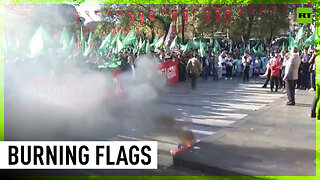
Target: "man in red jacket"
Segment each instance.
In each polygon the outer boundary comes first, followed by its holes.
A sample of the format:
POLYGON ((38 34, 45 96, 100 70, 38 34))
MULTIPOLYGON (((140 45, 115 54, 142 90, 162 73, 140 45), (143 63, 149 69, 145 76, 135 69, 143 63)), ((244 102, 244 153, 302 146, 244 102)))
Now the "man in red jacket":
POLYGON ((278 55, 277 55, 271 59, 270 66, 269 68, 271 69, 270 78, 271 76, 270 80, 271 86, 271 92, 273 92, 274 84, 275 86, 275 92, 279 91, 278 90, 279 84, 280 73, 281 67, 281 63, 280 59, 278 55))

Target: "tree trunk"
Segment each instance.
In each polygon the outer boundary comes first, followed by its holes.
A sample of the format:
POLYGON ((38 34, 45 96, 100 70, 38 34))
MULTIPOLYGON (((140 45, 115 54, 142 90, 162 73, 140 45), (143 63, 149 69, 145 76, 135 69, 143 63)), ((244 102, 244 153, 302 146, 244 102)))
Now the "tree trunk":
POLYGON ((251 34, 252 24, 253 26, 253 21, 254 17, 250 15, 249 18, 248 26, 247 33, 244 38, 245 42, 248 42, 250 38, 251 34))
POLYGON ((182 34, 181 43, 184 44, 185 40, 184 30, 185 22, 184 24, 183 12, 182 12, 184 8, 184 6, 181 6, 181 17, 182 23, 181 21, 182 26, 181 24, 181 30, 182 34))

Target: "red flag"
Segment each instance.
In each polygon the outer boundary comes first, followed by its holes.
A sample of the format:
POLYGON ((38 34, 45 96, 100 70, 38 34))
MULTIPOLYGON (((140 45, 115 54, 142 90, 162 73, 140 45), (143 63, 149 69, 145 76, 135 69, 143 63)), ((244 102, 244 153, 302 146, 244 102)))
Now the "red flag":
POLYGON ((143 25, 144 21, 144 11, 143 10, 139 10, 139 20, 141 25, 143 25))
POLYGON ((164 14, 168 14, 169 13, 169 9, 160 9, 160 13, 164 14))
POLYGON ((81 48, 81 39, 79 34, 78 36, 77 47, 79 51, 81 48))
POLYGON ((172 25, 172 34, 176 34, 176 26, 174 25, 172 25))
POLYGON ((188 10, 187 9, 183 9, 182 11, 183 15, 183 19, 185 23, 188 23, 188 10))
POLYGON ((117 33, 117 29, 115 27, 113 30, 113 34, 116 35, 117 33))
POLYGON ((285 4, 283 4, 283 12, 282 10, 283 15, 286 15, 287 11, 287 5, 285 4))
POLYGON ((272 9, 272 11, 276 10, 276 5, 274 4, 270 4, 269 7, 271 11, 272 9))
POLYGON ((29 10, 25 8, 24 4, 22 7, 25 13, 29 20, 30 20, 31 17, 30 16, 29 10))
POLYGON ((127 10, 127 12, 130 18, 132 24, 134 24, 134 18, 133 14, 131 10, 127 10))
POLYGON ((136 27, 136 34, 139 36, 140 35, 139 28, 136 27))
POLYGON ((19 14, 18 8, 16 4, 12 4, 11 7, 18 16, 19 14))
POLYGON ((211 9, 208 7, 207 6, 204 10, 205 22, 205 24, 209 24, 211 19, 211 9))
POLYGON ((77 11, 75 13, 75 20, 76 24, 79 24, 80 20, 79 22, 79 15, 77 11))
POLYGON ((248 7, 249 13, 252 17, 254 14, 254 6, 253 5, 249 5, 248 7))
POLYGON ((163 35, 163 39, 164 41, 166 36, 164 35, 166 35, 166 31, 164 30, 162 31, 163 35))
POLYGON ((117 10, 116 12, 121 15, 123 15, 125 12, 125 10, 117 10))
POLYGON ((311 8, 312 6, 312 2, 309 1, 307 5, 307 7, 311 8))
POLYGON ((172 20, 174 23, 177 19, 177 10, 172 10, 172 20))
POLYGON ((129 34, 130 30, 131 30, 129 26, 128 28, 127 26, 126 33, 129 34))
POLYGON ((125 29, 124 27, 121 27, 121 33, 122 35, 125 29))
POLYGON ((150 22, 151 21, 155 21, 155 14, 154 10, 150 10, 149 15, 150 22))
POLYGON ((198 8, 194 8, 192 11, 193 17, 195 13, 195 12, 200 10, 198 8))
POLYGON ((94 40, 93 40, 90 45, 91 50, 94 46, 94 40))
POLYGON ((107 14, 112 17, 113 17, 113 12, 110 10, 106 10, 107 14))
POLYGON ((231 21, 231 7, 226 7, 225 10, 225 22, 230 21, 231 21))
POLYGON ((295 14, 297 11, 298 6, 299 8, 299 4, 295 4, 295 14))
POLYGON ((242 6, 240 6, 241 7, 238 7, 239 12, 242 16, 244 13, 244 11, 242 6))
POLYGON ((259 5, 259 9, 258 10, 259 14, 262 14, 264 12, 265 6, 266 5, 259 5))
POLYGON ((220 21, 221 8, 215 8, 215 21, 219 23, 220 21))

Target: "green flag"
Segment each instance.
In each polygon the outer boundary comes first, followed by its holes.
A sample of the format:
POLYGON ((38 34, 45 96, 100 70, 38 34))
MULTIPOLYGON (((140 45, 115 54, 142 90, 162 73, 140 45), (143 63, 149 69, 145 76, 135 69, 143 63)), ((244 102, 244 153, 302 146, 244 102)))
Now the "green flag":
POLYGON ((69 33, 66 29, 65 27, 62 32, 62 34, 60 40, 60 44, 62 45, 62 49, 67 50, 68 50, 68 49, 70 46, 70 40, 69 33))
POLYGON ((102 43, 99 48, 100 51, 104 51, 105 50, 109 47, 111 46, 112 38, 112 32, 110 32, 107 37, 106 37, 102 43))
POLYGON ((140 49, 141 50, 145 49, 146 43, 146 41, 144 39, 140 49))
POLYGON ((295 37, 296 42, 298 42, 299 44, 300 40, 301 39, 305 39, 305 29, 304 24, 298 31, 296 35, 296 39, 295 37))
POLYGON ((72 53, 74 49, 75 41, 74 35, 73 37, 72 35, 70 42, 69 41, 68 52, 71 53, 72 53))
POLYGON ((140 36, 139 41, 138 48, 140 49, 142 46, 142 38, 140 36))
POLYGON ((112 41, 110 45, 110 47, 113 47, 116 43, 117 41, 120 37, 120 32, 118 32, 115 37, 112 41))
POLYGON ((177 37, 176 35, 170 46, 170 50, 172 51, 174 47, 175 48, 177 45, 177 37))
POLYGON ((214 49, 213 47, 214 53, 218 53, 220 49, 220 45, 218 41, 217 40, 216 38, 214 41, 214 49))
POLYGON ((147 40, 146 47, 146 53, 150 53, 150 45, 149 40, 147 40))
POLYGON ((205 57, 206 56, 206 52, 205 52, 202 42, 201 44, 201 39, 200 41, 200 45, 199 52, 201 57, 205 57))
POLYGON ((80 34, 81 34, 80 36, 81 42, 81 46, 82 52, 83 54, 86 49, 86 43, 85 36, 84 35, 82 26, 81 25, 80 34))
POLYGON ((308 39, 307 38, 303 44, 303 46, 307 47, 310 46, 317 44, 316 43, 316 32, 314 32, 308 39))
POLYGON ((260 43, 258 41, 253 48, 253 49, 257 50, 257 48, 260 43))
POLYGON ((118 38, 116 44, 116 54, 120 53, 123 49, 124 47, 124 46, 120 40, 120 38, 118 38))
POLYGON ((282 51, 285 51, 285 43, 283 41, 282 47, 282 51))
POLYGON ((258 50, 260 51, 263 51, 263 45, 261 43, 258 50))
POLYGON ((102 65, 98 66, 98 68, 105 69, 105 68, 114 69, 120 67, 122 63, 122 61, 117 59, 113 59, 111 60, 106 62, 102 65))
POLYGON ((41 26, 40 26, 32 37, 30 43, 29 41, 30 57, 33 58, 37 57, 43 53, 44 47, 43 27, 41 26))
POLYGON ((136 31, 136 29, 134 28, 131 30, 130 31, 123 42, 123 46, 126 47, 127 47, 133 44, 133 42, 134 44, 137 38, 136 31))
POLYGON ((88 46, 90 46, 93 40, 93 35, 91 30, 88 38, 87 45, 88 46))
POLYGON ((184 54, 184 52, 188 52, 189 50, 189 43, 185 44, 187 45, 180 44, 180 52, 181 50, 184 54))
POLYGON ((122 33, 121 34, 121 41, 124 41, 126 37, 127 36, 125 32, 124 32, 122 33))
POLYGON ((86 48, 86 50, 83 55, 85 57, 87 57, 91 52, 94 47, 94 41, 92 41, 90 45, 86 48))
POLYGON ((293 37, 292 37, 290 33, 289 38, 289 45, 288 49, 290 50, 294 47, 295 43, 295 41, 293 37))
POLYGON ((164 42, 164 37, 166 36, 164 35, 160 37, 154 45, 155 49, 158 49, 162 47, 164 42))

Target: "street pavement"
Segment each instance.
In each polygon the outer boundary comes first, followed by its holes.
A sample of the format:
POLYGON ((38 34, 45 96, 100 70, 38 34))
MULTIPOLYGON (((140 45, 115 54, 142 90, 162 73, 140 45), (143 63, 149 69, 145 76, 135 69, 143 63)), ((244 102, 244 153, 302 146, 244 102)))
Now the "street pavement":
MULTIPOLYGON (((221 80, 217 82, 210 80, 207 81, 199 79, 197 89, 192 91, 189 81, 166 86, 157 93, 157 97, 151 101, 142 102, 142 103, 126 100, 112 100, 112 106, 105 116, 92 116, 102 121, 95 120, 85 125, 102 123, 94 126, 95 130, 83 128, 83 125, 78 127, 73 126, 73 130, 81 128, 81 140, 105 140, 112 141, 151 140, 158 141, 158 170, 86 170, 64 171, 41 171, 41 173, 47 174, 72 175, 76 174, 89 176, 102 175, 221 175, 231 175, 238 174, 245 175, 256 174, 245 171, 241 172, 227 169, 222 170, 221 167, 215 169, 202 168, 201 164, 206 163, 210 166, 216 161, 209 156, 194 156, 194 158, 190 158, 193 154, 186 155, 188 161, 191 166, 174 166, 170 150, 176 147, 178 141, 177 134, 179 130, 184 129, 192 131, 197 139, 200 143, 205 142, 213 146, 215 139, 225 132, 237 132, 240 127, 248 129, 253 128, 251 134, 235 134, 230 142, 239 145, 237 142, 243 142, 251 136, 255 138, 254 133, 259 133, 261 124, 256 124, 255 119, 260 120, 270 117, 274 120, 283 120, 284 123, 279 124, 272 122, 265 125, 269 128, 266 136, 272 134, 277 137, 276 133, 280 133, 282 129, 290 129, 297 128, 300 124, 290 121, 292 111, 275 108, 269 104, 277 102, 277 106, 282 107, 285 100, 285 94, 281 92, 270 92, 269 88, 265 89, 261 87, 263 83, 262 79, 254 79, 249 82, 243 82, 238 77, 231 80, 221 80), (112 116, 112 121, 105 120, 106 116, 112 116), (270 113, 265 113, 265 108, 269 108, 270 113), (112 109, 118 109, 122 107, 122 111, 112 109), (212 160, 212 164, 207 162, 212 160)), ((315 140, 314 131, 308 132, 309 128, 316 124, 306 116, 309 112, 312 97, 314 93, 306 91, 298 91, 298 104, 295 108, 300 110, 295 113, 303 114, 308 123, 301 126, 301 130, 305 131, 306 134, 299 139, 300 144, 296 142, 301 148, 305 145, 303 141, 306 135, 309 139, 307 146, 313 145, 311 140, 315 140), (308 96, 300 96, 300 94, 307 94, 308 96)), ((281 142, 276 140, 272 145, 276 147, 287 143, 284 135, 281 142)), ((215 148, 206 148, 206 153, 210 153, 214 154, 215 148)), ((222 156, 228 156, 233 159, 232 154, 219 154, 222 156)), ((255 141, 262 142, 263 134, 255 141)), ((231 146, 225 146, 226 150, 231 149, 236 147, 231 146)), ((224 152, 223 147, 220 147, 220 152, 224 152)), ((264 142, 266 146, 272 142, 264 142)), ((220 161, 215 163, 226 164, 220 161)), ((240 149, 240 151, 246 151, 246 149, 240 149)), ((255 158, 248 155, 247 158, 255 158)), ((180 158, 185 160, 185 156, 180 158)), ((243 145, 249 142, 246 141, 243 145)))
MULTIPOLYGON (((132 131, 123 131, 116 136, 108 139, 109 140, 153 140, 158 141, 158 161, 160 174, 167 173, 171 173, 172 168, 172 157, 169 151, 175 147, 178 142, 177 133, 179 129, 186 129, 193 132, 197 140, 201 140, 213 135, 218 132, 224 129, 233 129, 236 123, 241 122, 244 118, 253 113, 266 106, 270 103, 285 95, 280 92, 271 94, 270 89, 265 89, 261 88, 263 80, 257 79, 247 82, 243 82, 237 77, 232 80, 222 80, 215 82, 209 80, 205 81, 200 79, 196 90, 191 90, 189 81, 171 85, 160 93, 158 98, 154 103, 149 105, 148 111, 153 111, 153 117, 160 117, 159 122, 155 122, 155 125, 150 132, 141 134, 138 131, 138 127, 133 128, 132 131)), ((203 172, 193 172, 188 169, 182 170, 174 170, 172 174, 185 175, 183 172, 189 174, 203 174, 203 172)))
POLYGON ((208 137, 197 143, 196 147, 182 152, 175 157, 175 162, 183 167, 204 170, 215 175, 239 175, 262 176, 316 176, 316 120, 310 118, 311 103, 316 93, 303 90, 296 90, 296 106, 285 106, 286 97, 282 96, 278 99, 261 108, 260 110, 250 113, 240 121, 234 125, 234 128, 221 130, 213 136, 208 137))

